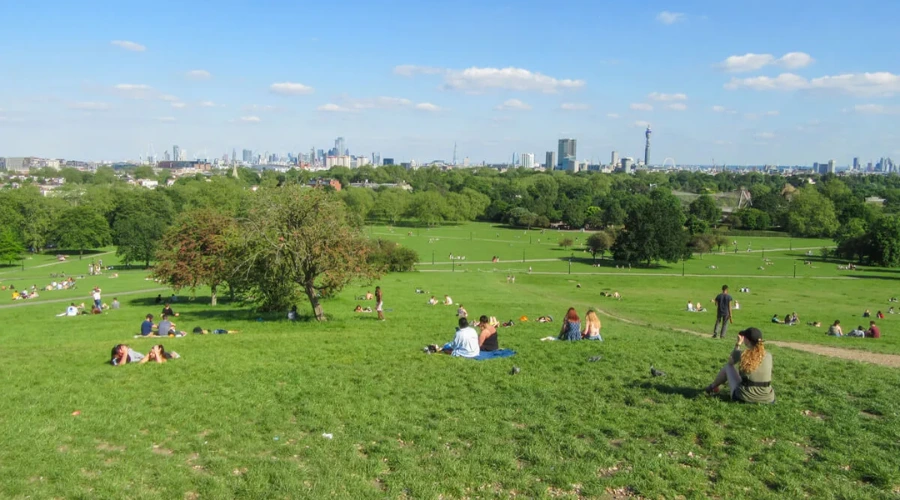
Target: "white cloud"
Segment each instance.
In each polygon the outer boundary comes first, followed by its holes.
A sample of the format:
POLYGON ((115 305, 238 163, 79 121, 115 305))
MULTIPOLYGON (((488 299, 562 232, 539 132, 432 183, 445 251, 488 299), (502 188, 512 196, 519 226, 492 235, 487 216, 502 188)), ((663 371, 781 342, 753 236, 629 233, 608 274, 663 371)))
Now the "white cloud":
POLYGON ((154 90, 149 85, 143 84, 118 84, 113 87, 113 90, 130 98, 139 99, 147 99, 154 90))
POLYGON ((802 52, 790 52, 781 57, 777 62, 781 66, 787 69, 796 69, 805 67, 811 64, 815 61, 810 55, 802 52))
POLYGON ((734 110, 727 108, 724 106, 719 105, 715 105, 711 107, 712 111, 718 113, 735 114, 738 112, 734 110))
POLYGON ((755 90, 779 90, 783 91, 798 90, 817 90, 841 92, 853 95, 868 96, 891 96, 900 91, 900 75, 893 74, 888 72, 877 72, 873 73, 860 73, 825 76, 809 79, 790 73, 783 73, 774 78, 762 76, 741 79, 735 78, 725 84, 725 88, 732 90, 743 88, 747 88, 755 90))
POLYGON ((617 119, 621 116, 620 115, 616 113, 607 113, 607 115, 606 115, 608 118, 617 119))
POLYGON ((781 113, 779 111, 775 110, 769 110, 771 111, 766 111, 765 114, 767 116, 777 116, 781 113))
POLYGON ((770 140, 775 138, 775 134, 771 132, 759 132, 754 135, 755 139, 766 140, 770 140))
POLYGON ((178 102, 179 98, 176 96, 168 94, 164 94, 166 95, 161 95, 159 98, 164 101, 171 102, 178 102))
POLYGON ((253 104, 242 107, 244 111, 274 111, 278 109, 276 106, 270 105, 261 105, 253 104))
POLYGON ((861 105, 854 105, 853 111, 860 114, 874 114, 891 115, 900 114, 900 108, 894 107, 889 107, 879 104, 863 104, 861 105))
POLYGON ((653 110, 653 106, 649 104, 645 103, 633 103, 628 107, 632 110, 639 111, 651 111, 653 110))
POLYGON ((129 51, 142 52, 146 50, 146 46, 131 41, 119 40, 115 40, 110 42, 112 46, 113 45, 129 51))
POLYGON ((164 116, 166 117, 159 117, 158 116, 157 121, 169 123, 174 122, 177 120, 173 117, 169 116, 164 116))
POLYGON ((213 77, 210 72, 205 70, 199 69, 195 69, 197 70, 192 70, 187 72, 185 76, 189 79, 196 80, 207 80, 213 77))
POLYGON ((437 112, 442 110, 442 108, 434 104, 426 102, 422 102, 424 103, 419 103, 415 105, 415 109, 422 111, 433 112, 437 112))
POLYGON ((174 108, 179 109, 183 109, 187 107, 187 104, 183 102, 172 102, 171 105, 174 108))
POLYGON ((462 70, 410 65, 402 65, 394 68, 394 73, 402 76, 427 75, 443 75, 444 80, 443 89, 464 91, 476 93, 494 89, 499 89, 521 91, 533 91, 547 93, 555 93, 561 90, 577 89, 585 86, 586 81, 575 79, 559 79, 525 69, 513 67, 500 68, 486 67, 472 67, 462 70))
POLYGON ((674 101, 684 101, 688 99, 687 95, 683 93, 679 93, 669 94, 663 93, 653 92, 648 94, 648 98, 652 100, 665 102, 674 101))
POLYGON ((274 83, 270 86, 270 90, 274 93, 284 95, 303 95, 312 94, 315 90, 311 87, 300 83, 290 82, 282 82, 278 83, 274 83))
POLYGON ((777 65, 787 69, 797 69, 805 67, 813 63, 814 59, 808 54, 801 52, 791 52, 784 55, 780 58, 776 58, 771 54, 760 54, 748 53, 740 56, 734 55, 727 58, 717 66, 725 71, 730 72, 743 72, 754 71, 770 65, 777 65))
POLYGON ((640 120, 633 122, 633 126, 636 127, 641 128, 645 128, 649 126, 649 122, 641 120, 640 120))
POLYGON ((202 107, 216 107, 218 106, 215 102, 206 100, 208 101, 201 101, 197 104, 202 107))
POLYGON ((518 99, 510 99, 505 101, 501 104, 495 107, 495 110, 501 111, 512 110, 531 110, 532 107, 518 99))
POLYGON ((316 108, 318 111, 327 112, 351 112, 352 110, 348 108, 331 103, 327 103, 316 108))
POLYGON ((656 20, 664 24, 669 25, 685 20, 685 15, 686 14, 682 13, 663 11, 656 16, 656 20))
POLYGON ((561 103, 560 109, 568 111, 581 111, 590 109, 589 105, 585 103, 561 103))
POLYGON ((85 101, 81 102, 74 102, 68 105, 69 109, 89 111, 105 111, 110 109, 110 104, 103 102, 90 102, 85 101))
POLYGON ((364 109, 387 109, 409 107, 413 104, 409 99, 392 97, 381 96, 375 98, 353 99, 345 99, 345 107, 361 110, 364 109))
POLYGON ((262 122, 260 118, 256 116, 242 116, 240 119, 241 122, 248 123, 257 123, 262 122))
POLYGON ((684 111, 687 109, 687 105, 683 103, 670 103, 665 106, 667 109, 677 111, 684 111))

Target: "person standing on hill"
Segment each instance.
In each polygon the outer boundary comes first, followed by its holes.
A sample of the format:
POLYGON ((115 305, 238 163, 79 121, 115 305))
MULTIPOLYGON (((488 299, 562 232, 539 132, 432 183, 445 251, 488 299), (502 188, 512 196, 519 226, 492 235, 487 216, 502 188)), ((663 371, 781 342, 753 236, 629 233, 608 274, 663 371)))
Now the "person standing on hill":
POLYGON ((716 324, 715 322, 713 333, 713 338, 719 337, 724 339, 727 329, 728 324, 732 321, 732 305, 733 299, 728 292, 728 285, 722 285, 722 292, 716 296, 713 300, 717 307, 716 324), (721 322, 721 330, 718 329, 721 322))
POLYGON ((375 290, 376 309, 378 317, 378 319, 384 321, 385 319, 383 312, 383 294, 380 286, 377 286, 375 290))

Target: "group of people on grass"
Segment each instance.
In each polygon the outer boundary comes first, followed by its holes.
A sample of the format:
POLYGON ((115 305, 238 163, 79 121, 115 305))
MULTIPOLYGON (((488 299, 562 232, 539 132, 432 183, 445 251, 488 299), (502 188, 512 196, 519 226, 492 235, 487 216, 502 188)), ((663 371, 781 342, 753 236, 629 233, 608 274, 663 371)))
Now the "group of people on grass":
POLYGON ((427 304, 432 306, 440 304, 446 306, 450 306, 454 305, 453 299, 448 295, 444 295, 443 301, 439 301, 433 294, 427 302, 427 304))
POLYGON ((131 363, 142 364, 150 362, 160 363, 165 363, 167 360, 180 358, 179 353, 172 351, 166 351, 163 345, 159 344, 152 346, 149 354, 145 355, 132 349, 127 344, 118 344, 112 348, 110 363, 113 366, 120 366, 131 363))
POLYGON ((833 324, 828 329, 826 335, 830 336, 841 337, 845 336, 849 337, 870 338, 881 338, 881 333, 879 328, 876 324, 874 320, 870 321, 869 328, 864 330, 862 325, 857 326, 857 328, 845 334, 840 325, 840 320, 835 320, 833 324))
POLYGON ((470 324, 466 316, 459 316, 458 321, 458 326, 453 340, 443 346, 431 345, 425 347, 424 351, 430 353, 439 352, 457 357, 472 358, 479 356, 483 352, 490 352, 499 350, 499 342, 497 330, 499 324, 495 318, 490 318, 483 314, 476 323, 470 324))

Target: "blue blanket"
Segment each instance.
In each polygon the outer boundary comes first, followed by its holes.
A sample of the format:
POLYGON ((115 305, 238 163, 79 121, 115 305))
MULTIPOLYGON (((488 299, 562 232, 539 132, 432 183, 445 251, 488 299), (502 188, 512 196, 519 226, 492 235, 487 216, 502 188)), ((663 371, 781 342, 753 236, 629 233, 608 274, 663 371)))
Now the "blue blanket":
POLYGON ((482 351, 479 355, 475 357, 469 359, 480 360, 487 360, 499 358, 505 358, 510 357, 516 354, 516 352, 510 349, 500 349, 496 351, 482 351))

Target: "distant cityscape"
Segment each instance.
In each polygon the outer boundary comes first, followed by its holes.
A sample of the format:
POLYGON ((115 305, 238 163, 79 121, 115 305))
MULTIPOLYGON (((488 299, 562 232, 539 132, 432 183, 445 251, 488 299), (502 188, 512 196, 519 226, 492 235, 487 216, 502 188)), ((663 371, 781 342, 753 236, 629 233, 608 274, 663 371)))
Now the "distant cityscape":
POLYGON ((840 165, 833 159, 806 165, 708 165, 678 165, 674 158, 668 157, 657 163, 651 163, 651 140, 652 130, 649 124, 644 132, 645 144, 643 158, 620 156, 619 151, 611 150, 609 163, 579 160, 577 154, 577 138, 560 138, 556 151, 545 151, 542 163, 538 163, 539 157, 534 152, 512 153, 509 163, 472 162, 468 157, 458 159, 456 143, 451 160, 436 159, 421 163, 413 159, 398 162, 394 157, 383 157, 378 151, 367 154, 352 154, 344 137, 337 137, 332 148, 326 150, 312 147, 306 152, 280 154, 242 149, 239 157, 236 149, 214 158, 196 156, 190 160, 186 150, 177 145, 165 150, 160 158, 153 150, 135 160, 119 162, 102 162, 34 157, 0 157, 0 172, 24 173, 34 169, 47 168, 57 169, 62 168, 93 169, 104 165, 119 168, 146 165, 159 169, 204 171, 242 167, 266 170, 286 171, 295 168, 313 171, 328 170, 337 166, 353 169, 368 166, 374 167, 396 165, 409 169, 424 167, 452 168, 488 167, 497 169, 522 168, 542 171, 557 170, 575 173, 585 171, 609 173, 620 172, 632 174, 639 170, 685 170, 704 171, 712 174, 727 170, 741 170, 783 174, 802 172, 824 174, 900 174, 900 169, 890 157, 883 157, 863 163, 856 156, 846 165, 840 165))

